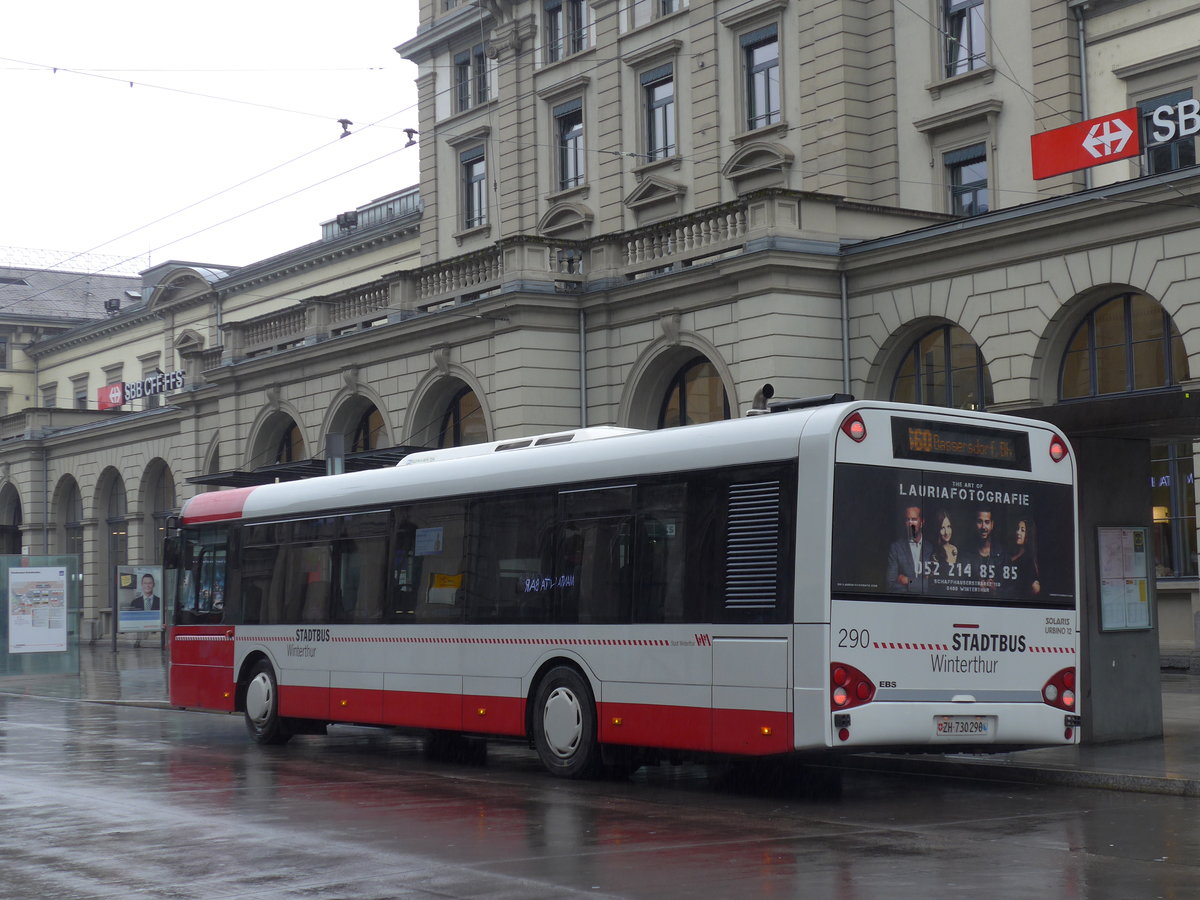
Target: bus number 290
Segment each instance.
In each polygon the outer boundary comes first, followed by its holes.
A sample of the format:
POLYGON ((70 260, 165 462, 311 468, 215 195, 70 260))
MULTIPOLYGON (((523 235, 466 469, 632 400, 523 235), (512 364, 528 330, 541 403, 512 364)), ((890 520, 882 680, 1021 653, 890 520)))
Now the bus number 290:
POLYGON ((839 629, 839 637, 838 646, 844 648, 866 648, 870 646, 869 631, 866 629, 843 629, 839 629))

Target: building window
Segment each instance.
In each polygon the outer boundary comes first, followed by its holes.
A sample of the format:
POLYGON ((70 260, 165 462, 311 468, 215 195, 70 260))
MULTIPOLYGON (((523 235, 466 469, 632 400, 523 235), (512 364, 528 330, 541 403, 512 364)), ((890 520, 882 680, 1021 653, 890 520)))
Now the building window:
POLYGON ((361 416, 351 436, 350 453, 364 452, 378 448, 380 437, 383 433, 384 429, 383 417, 378 408, 372 404, 361 416))
POLYGON ((586 48, 588 42, 587 27, 588 12, 586 0, 546 0, 545 6, 546 38, 546 58, 548 62, 554 62, 580 52, 586 48))
POLYGON ((471 229, 483 226, 487 223, 487 201, 486 162, 483 147, 475 147, 460 154, 460 163, 462 176, 463 204, 463 229, 471 229))
POLYGON ((658 429, 722 420, 731 418, 729 402, 719 375, 712 363, 703 357, 696 357, 677 371, 670 383, 660 411, 658 429))
POLYGON ((584 156, 584 130, 582 101, 577 99, 554 107, 553 112, 558 153, 558 188, 563 190, 579 186, 585 182, 584 156))
POLYGON ((1196 164, 1196 139, 1194 135, 1178 137, 1179 125, 1176 107, 1183 102, 1192 115, 1200 114, 1200 103, 1192 98, 1192 91, 1188 89, 1161 96, 1139 103, 1138 108, 1143 130, 1142 138, 1145 154, 1142 162, 1144 174, 1154 174, 1171 171, 1196 164), (1155 118, 1155 111, 1164 107, 1170 110, 1170 117, 1162 116, 1155 118))
POLYGON ((949 187, 949 205, 951 213, 963 216, 972 216, 987 212, 989 208, 987 180, 988 170, 985 144, 981 143, 946 153, 943 158, 949 187))
POLYGON ((128 544, 127 499, 124 484, 119 477, 114 479, 109 494, 106 515, 106 523, 108 530, 108 566, 121 566, 129 564, 128 544))
POLYGON ((456 111, 461 112, 488 101, 488 75, 483 43, 454 55, 454 76, 456 111))
POLYGON ((895 401, 963 409, 985 410, 993 403, 992 384, 980 350, 969 334, 958 325, 943 325, 927 333, 913 344, 902 361, 894 381, 890 399, 895 401))
POLYGON ((10 367, 9 352, 9 344, 8 337, 0 337, 0 369, 7 369, 10 367))
POLYGON ((986 34, 984 22, 984 0, 943 0, 943 15, 945 67, 945 77, 952 77, 983 67, 986 63, 986 34))
POLYGON ((1075 399, 1148 390, 1179 385, 1188 378, 1187 359, 1180 334, 1166 311, 1146 294, 1131 293, 1114 297, 1092 310, 1076 330, 1063 357, 1060 381, 1060 400, 1075 399))
POLYGON ((637 28, 649 24, 652 20, 673 14, 687 7, 688 3, 684 0, 632 0, 628 3, 630 27, 637 28))
POLYGON ((664 159, 676 155, 675 96, 672 64, 667 64, 641 74, 640 81, 643 89, 646 119, 646 155, 651 160, 664 159))
POLYGON ((57 383, 56 383, 41 386, 42 402, 43 408, 57 408, 57 383))
POLYGON ((58 532, 59 552, 63 554, 82 556, 84 549, 84 533, 82 496, 76 481, 71 477, 63 489, 58 509, 58 519, 61 524, 58 532))
POLYGON ((442 448, 469 445, 483 442, 487 440, 486 426, 481 405, 476 395, 470 388, 464 387, 454 396, 444 414, 438 437, 437 447, 442 448))
POLYGON ((298 426, 293 421, 282 435, 276 449, 274 463, 279 464, 299 461, 305 458, 305 445, 303 437, 298 426))
POLYGON ((1151 485, 1153 535, 1156 575, 1160 578, 1197 577, 1197 527, 1194 479, 1193 446, 1189 443, 1152 444, 1151 452, 1151 485))
POLYGON ((780 122, 780 79, 778 29, 775 24, 755 30, 741 37, 746 78, 747 127, 751 130, 780 122))
POLYGON ((148 545, 143 548, 142 558, 157 564, 162 564, 162 547, 167 531, 168 520, 176 512, 177 500, 174 481, 169 467, 162 466, 150 489, 150 518, 147 523, 148 545))

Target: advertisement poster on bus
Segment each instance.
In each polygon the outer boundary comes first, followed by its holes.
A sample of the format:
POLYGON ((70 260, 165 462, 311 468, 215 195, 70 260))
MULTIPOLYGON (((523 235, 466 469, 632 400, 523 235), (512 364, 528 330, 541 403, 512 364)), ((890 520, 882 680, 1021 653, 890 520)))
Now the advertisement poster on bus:
POLYGON ((67 651, 67 578, 66 569, 61 567, 45 567, 17 568, 9 568, 8 594, 9 598, 9 653, 29 653, 62 652, 67 651))
POLYGON ((163 618, 161 595, 162 566, 117 566, 116 571, 117 633, 136 632, 155 632, 162 630, 163 618))
POLYGON ((832 568, 834 593, 933 599, 970 603, 1025 604, 1050 607, 1074 605, 1075 592, 1073 495, 1069 485, 983 475, 939 473, 908 469, 844 465, 839 468, 835 477, 832 568))

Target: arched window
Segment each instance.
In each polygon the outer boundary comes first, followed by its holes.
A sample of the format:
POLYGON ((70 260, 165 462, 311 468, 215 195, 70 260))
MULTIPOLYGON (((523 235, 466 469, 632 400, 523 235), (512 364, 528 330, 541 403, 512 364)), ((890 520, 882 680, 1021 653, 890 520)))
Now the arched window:
POLYGON ((60 496, 57 512, 59 526, 57 530, 58 552, 62 554, 73 554, 82 556, 84 547, 83 532, 83 509, 82 498, 77 482, 72 478, 68 478, 68 482, 64 487, 60 496))
POLYGON ((10 482, 0 493, 0 553, 12 555, 20 554, 22 550, 22 510, 20 498, 15 487, 10 482))
MULTIPOLYGON (((1063 356, 1058 393, 1063 401, 1150 391, 1176 386, 1188 379, 1188 366, 1181 335, 1162 306, 1144 293, 1128 292, 1109 298, 1090 311, 1075 331, 1063 356)), ((1197 530, 1193 446, 1190 442, 1151 444, 1151 497, 1156 576, 1160 578, 1195 578, 1197 571, 1197 530)))
POLYGON ((482 408, 477 396, 469 387, 464 387, 453 397, 444 414, 436 445, 441 448, 468 445, 487 441, 487 431, 482 408))
POLYGON ((959 326, 947 324, 931 330, 913 344, 903 359, 893 383, 891 399, 895 401, 964 409, 985 409, 994 402, 991 380, 980 350, 968 333, 959 326))
POLYGON ((362 414, 357 423, 351 436, 350 446, 348 452, 362 452, 379 448, 379 441, 384 429, 383 416, 374 405, 370 405, 362 414))
POLYGON ((174 480, 169 469, 164 465, 159 468, 157 476, 149 487, 147 499, 149 514, 146 518, 145 529, 147 545, 143 552, 143 558, 157 564, 162 562, 162 547, 166 532, 167 519, 176 511, 176 496, 174 480))
POLYGON ((1180 335, 1167 312, 1156 301, 1144 294, 1131 292, 1111 298, 1090 311, 1074 334, 1063 357, 1060 377, 1059 398, 1065 400, 1134 392, 1178 385, 1188 378, 1187 360, 1180 335))
POLYGON ((277 447, 275 464, 299 461, 305 458, 305 445, 303 437, 298 426, 293 421, 284 432, 277 447))
POLYGON ((730 406, 721 379, 714 365, 704 357, 700 356, 690 361, 678 370, 669 385, 659 415, 657 427, 664 428, 722 420, 730 418, 730 406))
POLYGON ((106 522, 108 537, 108 566, 128 565, 128 531, 126 490, 122 481, 118 477, 112 483, 108 496, 106 515, 106 522))

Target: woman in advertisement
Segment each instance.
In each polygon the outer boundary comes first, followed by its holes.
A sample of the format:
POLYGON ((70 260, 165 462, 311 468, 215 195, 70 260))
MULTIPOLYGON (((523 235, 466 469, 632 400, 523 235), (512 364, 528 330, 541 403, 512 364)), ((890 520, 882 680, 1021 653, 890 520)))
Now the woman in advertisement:
POLYGON ((1037 558, 1036 539, 1036 531, 1033 521, 1027 518, 1022 518, 1017 521, 1013 537, 1013 550, 1010 560, 1010 567, 1015 569, 1014 595, 1019 598, 1033 598, 1041 592, 1040 575, 1037 558))
POLYGON ((934 521, 937 528, 937 541, 935 551, 935 558, 943 564, 942 571, 949 571, 948 566, 955 564, 958 560, 959 552, 957 547, 953 542, 953 527, 949 513, 946 509, 942 508, 936 511, 934 521))

